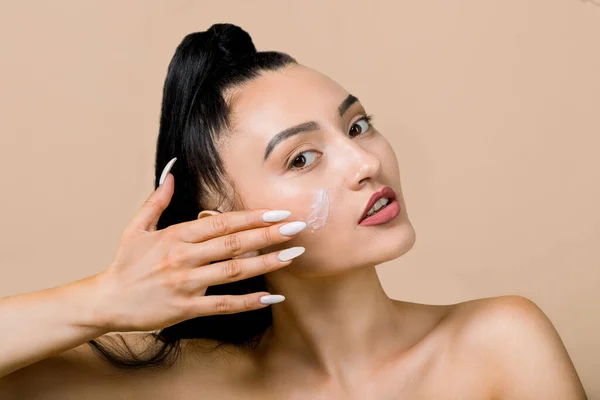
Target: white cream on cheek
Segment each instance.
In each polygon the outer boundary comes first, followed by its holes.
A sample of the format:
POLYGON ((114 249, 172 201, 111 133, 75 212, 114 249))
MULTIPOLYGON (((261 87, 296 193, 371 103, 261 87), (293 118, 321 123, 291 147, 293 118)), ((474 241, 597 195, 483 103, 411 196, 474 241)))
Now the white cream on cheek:
POLYGON ((328 190, 325 188, 320 189, 314 194, 313 199, 308 216, 305 222, 307 223, 307 228, 314 230, 319 229, 325 226, 328 217, 330 206, 330 200, 328 194, 328 190))

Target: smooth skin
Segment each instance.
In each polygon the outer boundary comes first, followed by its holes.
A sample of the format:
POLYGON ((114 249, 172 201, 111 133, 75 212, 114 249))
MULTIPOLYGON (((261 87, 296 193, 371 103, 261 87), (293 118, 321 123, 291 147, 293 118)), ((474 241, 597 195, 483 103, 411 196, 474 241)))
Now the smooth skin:
MULTIPOLYGON (((173 191, 174 179, 171 174, 127 229, 115 262, 103 273, 50 291, 1 300, 0 316, 13 331, 1 332, 0 343, 10 343, 0 351, 1 375, 14 371, 0 380, 0 398, 28 398, 43 393, 46 398, 136 398, 227 399, 517 399, 578 400, 587 398, 567 351, 551 321, 531 300, 518 296, 502 296, 446 305, 427 305, 389 299, 382 287, 374 267, 404 254, 412 248, 416 238, 401 190, 398 161, 386 137, 364 121, 365 109, 357 100, 340 116, 340 106, 350 93, 325 75, 299 64, 268 73, 227 94, 234 113, 234 127, 219 147, 228 175, 240 198, 231 200, 233 213, 215 202, 197 220, 158 231, 152 230, 173 191), (124 373, 100 361, 83 342, 114 331, 154 330, 194 316, 259 307, 260 293, 225 302, 192 295, 219 281, 240 279, 265 272, 269 292, 284 295, 286 300, 272 306, 274 321, 255 350, 242 351, 230 346, 212 353, 205 353, 209 340, 183 340, 184 352, 175 366, 163 371, 144 369, 124 373), (258 210, 290 210, 288 221, 302 220, 307 215, 314 191, 327 187, 332 205, 326 227, 318 230, 305 230, 291 237, 280 238, 276 224, 258 223, 258 210), (384 225, 363 227, 356 224, 370 195, 385 185, 394 188, 401 206, 400 216, 384 225), (268 142, 278 131, 313 120, 320 129, 290 137, 274 148, 267 161, 263 157, 268 142), (272 259, 278 250, 301 245, 307 252, 282 266, 272 259), (234 266, 209 269, 208 258, 225 260, 224 254, 237 256, 234 266), (217 217, 228 227, 235 226, 236 232, 218 228, 217 217), (228 222, 235 214, 242 222, 228 222)), ((124 338, 134 349, 143 350, 148 343, 142 333, 128 333, 124 338)))

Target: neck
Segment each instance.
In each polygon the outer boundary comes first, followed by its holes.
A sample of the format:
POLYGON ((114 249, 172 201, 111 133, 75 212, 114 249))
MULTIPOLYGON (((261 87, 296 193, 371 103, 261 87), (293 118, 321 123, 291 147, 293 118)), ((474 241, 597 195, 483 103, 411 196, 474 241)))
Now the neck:
POLYGON ((270 292, 285 294, 286 301, 272 306, 273 324, 266 336, 266 343, 270 353, 288 358, 290 356, 302 360, 308 365, 330 377, 353 376, 351 369, 358 366, 373 365, 385 359, 391 349, 396 348, 399 341, 399 313, 398 309, 384 291, 374 266, 353 269, 341 275, 315 278, 302 278, 282 270, 269 274, 268 285, 270 292))

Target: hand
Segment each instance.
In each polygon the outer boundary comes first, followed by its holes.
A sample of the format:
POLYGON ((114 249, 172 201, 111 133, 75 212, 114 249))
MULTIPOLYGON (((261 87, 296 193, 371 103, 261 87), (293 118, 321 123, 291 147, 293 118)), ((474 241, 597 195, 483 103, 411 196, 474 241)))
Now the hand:
POLYGON ((276 211, 261 209, 227 212, 173 225, 161 230, 156 230, 156 225, 161 214, 170 202, 174 189, 174 176, 167 171, 166 179, 147 199, 138 213, 126 228, 122 236, 116 258, 107 269, 95 276, 100 297, 96 302, 95 319, 105 330, 121 332, 157 330, 191 318, 216 314, 229 314, 262 308, 270 305, 259 302, 261 297, 270 293, 260 292, 243 295, 226 295, 204 296, 207 287, 244 279, 279 269, 290 264, 293 258, 305 252, 303 247, 292 247, 285 250, 251 257, 252 251, 290 240, 307 225, 303 221, 273 224, 288 217, 290 213, 282 210, 276 211), (266 223, 261 216, 270 221, 266 223), (227 260, 209 264, 219 260, 227 260))

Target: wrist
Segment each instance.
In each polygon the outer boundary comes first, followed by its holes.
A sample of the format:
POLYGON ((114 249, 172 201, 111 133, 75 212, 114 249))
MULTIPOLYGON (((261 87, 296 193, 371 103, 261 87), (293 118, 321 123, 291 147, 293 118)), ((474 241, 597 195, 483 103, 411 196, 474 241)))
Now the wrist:
POLYGON ((73 304, 77 309, 75 314, 79 317, 74 321, 74 325, 88 329, 98 336, 110 332, 110 323, 104 311, 106 307, 106 295, 104 295, 103 272, 89 276, 72 283, 68 289, 73 300, 73 304))

